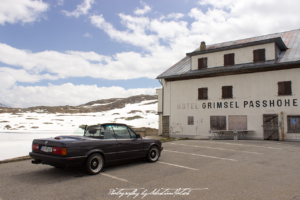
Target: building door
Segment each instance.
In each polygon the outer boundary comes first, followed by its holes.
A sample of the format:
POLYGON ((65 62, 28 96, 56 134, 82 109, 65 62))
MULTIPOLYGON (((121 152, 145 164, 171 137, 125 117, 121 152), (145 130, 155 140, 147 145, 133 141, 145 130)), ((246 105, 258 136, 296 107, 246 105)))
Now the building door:
POLYGON ((228 130, 247 130, 247 115, 229 115, 228 118, 228 130))
POLYGON ((169 137, 169 116, 162 116, 162 135, 166 137, 169 137))
POLYGON ((226 130, 226 116, 210 116, 210 130, 226 130))
POLYGON ((278 115, 276 114, 264 114, 263 117, 263 122, 264 136, 264 140, 279 140, 278 123, 278 115))

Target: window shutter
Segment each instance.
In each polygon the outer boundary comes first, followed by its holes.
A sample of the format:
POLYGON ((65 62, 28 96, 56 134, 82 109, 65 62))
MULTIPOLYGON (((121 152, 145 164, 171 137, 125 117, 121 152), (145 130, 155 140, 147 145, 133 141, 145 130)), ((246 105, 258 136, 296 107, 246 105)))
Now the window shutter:
POLYGON ((226 55, 224 55, 224 66, 227 66, 228 64, 228 56, 226 55))
POLYGON ((207 68, 207 57, 206 57, 204 58, 203 59, 203 66, 201 67, 206 68, 207 68))
POLYGON ((265 49, 260 49, 259 52, 259 61, 265 61, 265 49))
POLYGON ((222 97, 220 98, 226 98, 226 86, 222 86, 222 97))
POLYGON ((198 91, 198 99, 203 99, 203 92, 202 88, 199 88, 198 91))
POLYGON ((278 82, 278 95, 284 95, 285 93, 285 86, 284 82, 278 82))
POLYGON ((210 116, 210 129, 213 130, 226 130, 226 116, 210 116))
POLYGON ((229 54, 229 65, 234 65, 235 64, 234 61, 234 54, 229 54))
POLYGON ((198 70, 202 69, 203 67, 203 58, 199 58, 198 61, 198 70))
POLYGON ((226 116, 219 116, 218 119, 218 130, 226 130, 226 116))
POLYGON ((234 65, 234 53, 230 53, 232 54, 225 54, 224 57, 224 66, 233 65, 234 65))
POLYGON ((188 116, 188 125, 194 125, 194 117, 192 116, 188 116))
POLYGON ((253 62, 264 62, 266 60, 265 57, 265 49, 256 49, 258 50, 254 50, 253 53, 253 62))
POLYGON ((258 62, 259 60, 259 54, 258 50, 254 50, 253 53, 253 58, 254 56, 253 61, 254 62, 258 62))
POLYGON ((227 86, 227 98, 233 98, 232 88, 234 87, 231 86, 227 86))
POLYGON ((223 99, 228 98, 233 98, 233 91, 232 93, 233 86, 222 86, 222 97, 223 99))
POLYGON ((288 81, 284 82, 284 91, 285 95, 291 95, 292 94, 291 89, 291 81, 288 81))
POLYGON ((203 99, 208 99, 208 88, 203 88, 203 99))

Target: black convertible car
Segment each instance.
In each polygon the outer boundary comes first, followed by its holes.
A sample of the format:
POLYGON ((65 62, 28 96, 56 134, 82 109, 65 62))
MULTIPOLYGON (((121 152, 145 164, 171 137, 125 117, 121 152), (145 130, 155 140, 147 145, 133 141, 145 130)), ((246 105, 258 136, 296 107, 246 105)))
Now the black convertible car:
POLYGON ((31 160, 33 164, 47 164, 58 168, 73 167, 83 167, 88 174, 98 174, 105 164, 113 164, 136 158, 145 158, 150 162, 156 162, 159 158, 163 148, 160 141, 152 139, 143 138, 138 134, 134 132, 131 128, 124 124, 110 123, 96 125, 82 128, 83 132, 82 136, 59 136, 54 138, 40 139, 34 139, 32 145, 32 151, 28 154, 35 160, 31 160))

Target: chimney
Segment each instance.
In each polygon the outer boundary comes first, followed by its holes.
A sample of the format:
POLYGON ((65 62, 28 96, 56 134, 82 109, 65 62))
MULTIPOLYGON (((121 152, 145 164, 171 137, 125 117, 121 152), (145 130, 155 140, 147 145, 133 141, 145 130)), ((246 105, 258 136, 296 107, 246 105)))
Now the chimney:
POLYGON ((204 41, 202 41, 200 47, 200 51, 206 50, 206 46, 204 41))

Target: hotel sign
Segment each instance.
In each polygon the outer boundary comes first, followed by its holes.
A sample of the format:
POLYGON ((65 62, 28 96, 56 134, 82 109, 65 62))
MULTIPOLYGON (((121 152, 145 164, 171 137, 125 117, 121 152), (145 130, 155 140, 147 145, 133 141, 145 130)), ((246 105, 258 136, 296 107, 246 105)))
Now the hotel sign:
POLYGON ((243 101, 243 103, 236 101, 213 102, 193 103, 177 103, 177 109, 211 109, 232 108, 251 108, 258 107, 256 108, 263 107, 283 107, 298 106, 297 99, 285 99, 283 100, 279 99, 277 100, 265 100, 259 101, 261 100, 251 101, 243 101))

